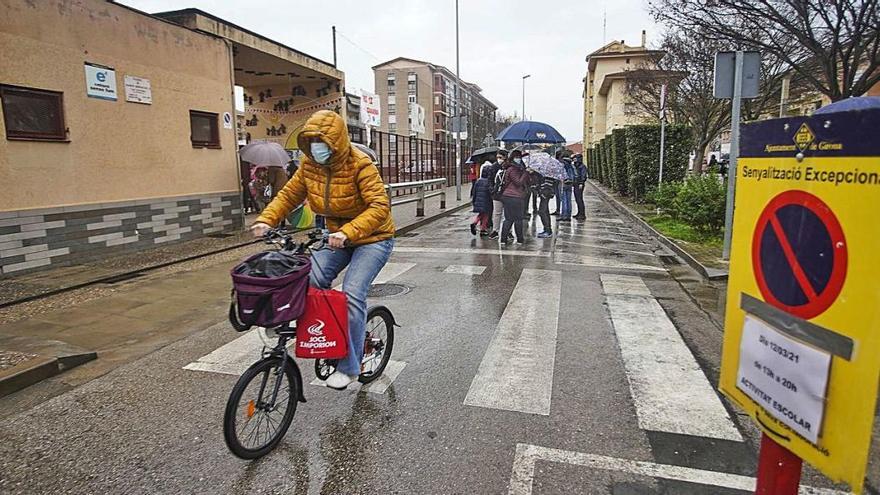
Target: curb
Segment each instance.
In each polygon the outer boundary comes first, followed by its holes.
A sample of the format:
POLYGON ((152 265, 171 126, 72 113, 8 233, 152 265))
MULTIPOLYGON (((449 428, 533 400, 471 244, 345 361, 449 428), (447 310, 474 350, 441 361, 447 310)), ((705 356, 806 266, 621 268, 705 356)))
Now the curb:
POLYGON ((24 362, 0 372, 0 397, 6 396, 78 366, 97 359, 97 353, 92 350, 72 353, 63 353, 57 356, 52 356, 41 354, 24 362))
POLYGON ((705 266, 680 246, 676 243, 659 232, 643 219, 624 205, 618 200, 597 186, 592 180, 587 180, 592 188, 617 210, 631 219, 648 231, 666 247, 672 251, 681 258, 704 278, 711 281, 727 280, 728 276, 728 271, 705 266))
POLYGON ((0 373, 0 397, 8 395, 60 373, 57 357, 37 356, 1 372, 0 373))

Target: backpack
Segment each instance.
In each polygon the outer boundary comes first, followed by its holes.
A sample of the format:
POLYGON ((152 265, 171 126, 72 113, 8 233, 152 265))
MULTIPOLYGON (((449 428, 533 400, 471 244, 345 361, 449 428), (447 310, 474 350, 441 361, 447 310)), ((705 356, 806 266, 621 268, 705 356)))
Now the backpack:
POLYGON ((493 200, 500 201, 503 193, 504 187, 504 181, 506 177, 506 170, 502 169, 497 172, 495 176, 493 186, 491 191, 491 195, 493 200))
POLYGON ((558 180, 554 179, 550 177, 544 177, 539 186, 539 194, 542 198, 549 199, 554 197, 556 193, 556 188, 558 184, 558 180))

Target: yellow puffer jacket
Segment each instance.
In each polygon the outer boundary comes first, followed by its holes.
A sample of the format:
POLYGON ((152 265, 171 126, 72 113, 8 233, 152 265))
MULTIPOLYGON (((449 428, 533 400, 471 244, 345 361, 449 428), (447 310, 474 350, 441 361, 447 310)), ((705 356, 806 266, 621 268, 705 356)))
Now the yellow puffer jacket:
POLYGON ((336 113, 328 110, 320 110, 309 118, 299 136, 299 146, 306 156, 298 170, 276 197, 262 212, 256 221, 275 226, 294 208, 307 199, 312 210, 326 218, 327 226, 331 232, 341 231, 347 236, 351 245, 368 244, 393 237, 395 230, 388 198, 379 171, 367 155, 351 146, 347 128, 343 118, 336 113), (319 138, 330 147, 332 153, 328 167, 316 163, 310 153, 309 139, 319 138))

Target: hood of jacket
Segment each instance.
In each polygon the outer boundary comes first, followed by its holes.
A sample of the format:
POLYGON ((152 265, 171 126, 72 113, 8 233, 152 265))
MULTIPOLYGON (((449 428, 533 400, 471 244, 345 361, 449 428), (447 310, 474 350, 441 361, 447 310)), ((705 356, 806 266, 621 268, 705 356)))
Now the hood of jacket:
POLYGON ((316 166, 322 167, 338 168, 347 161, 352 152, 352 148, 347 129, 344 119, 338 114, 330 110, 322 110, 313 114, 306 122, 297 139, 299 148, 305 155, 307 160, 316 166), (315 139, 319 139, 328 145, 331 151, 331 156, 329 162, 323 166, 317 163, 311 153, 310 142, 315 139))

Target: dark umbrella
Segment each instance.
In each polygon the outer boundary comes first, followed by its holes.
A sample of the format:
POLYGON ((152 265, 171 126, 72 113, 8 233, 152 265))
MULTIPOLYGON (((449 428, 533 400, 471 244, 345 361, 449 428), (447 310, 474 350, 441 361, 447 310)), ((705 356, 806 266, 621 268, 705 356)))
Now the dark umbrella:
POLYGON ((834 113, 839 112, 864 110, 880 108, 880 96, 864 96, 862 97, 852 97, 835 102, 820 108, 813 113, 815 115, 834 113))
POLYGON ((566 143, 565 139, 556 129, 549 125, 541 122, 529 121, 521 121, 510 125, 497 136, 496 140, 507 142, 540 143, 566 143))

